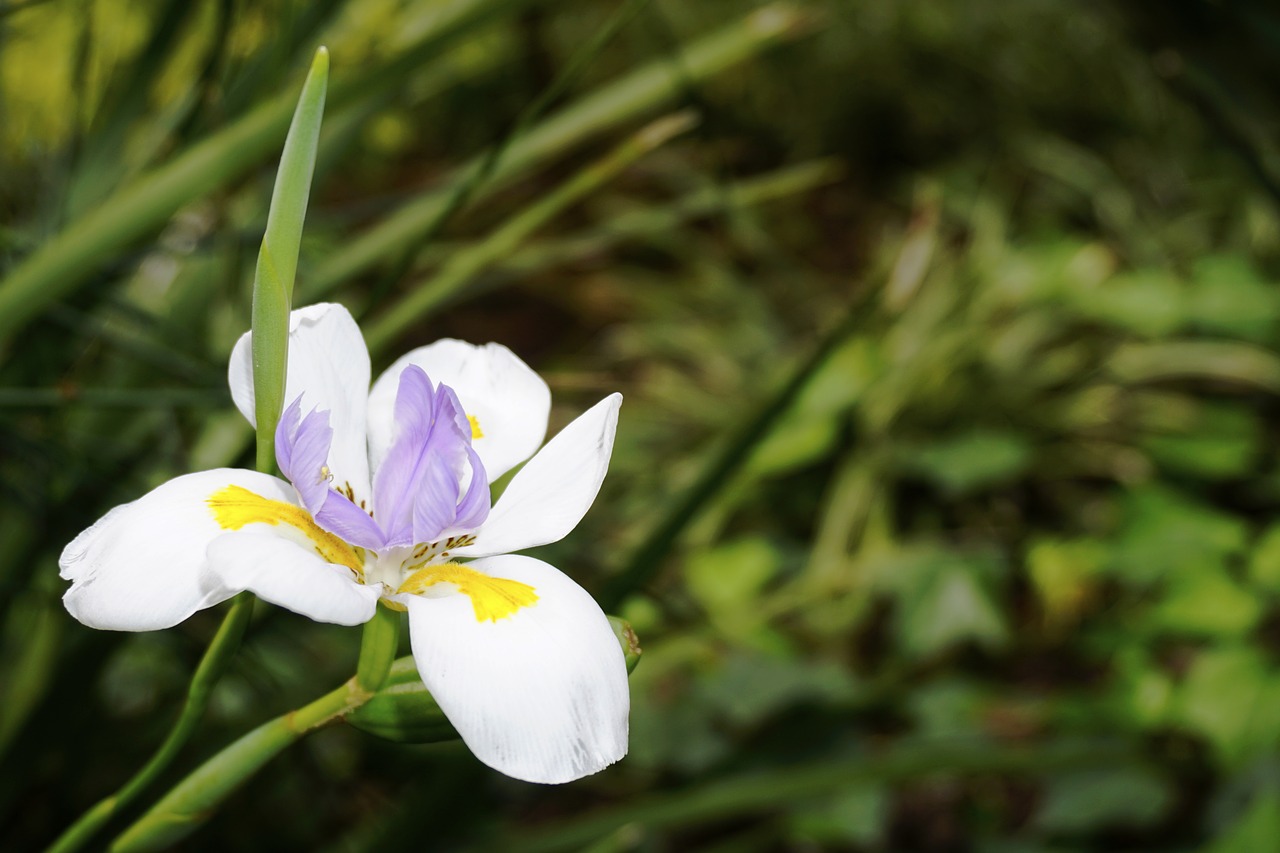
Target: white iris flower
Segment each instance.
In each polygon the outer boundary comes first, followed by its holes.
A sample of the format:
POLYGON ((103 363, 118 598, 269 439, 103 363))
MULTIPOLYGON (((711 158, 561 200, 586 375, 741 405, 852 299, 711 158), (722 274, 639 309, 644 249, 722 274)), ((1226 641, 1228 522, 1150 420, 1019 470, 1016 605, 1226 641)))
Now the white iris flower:
MULTIPOLYGON (((464 741, 482 762, 515 778, 547 784, 591 775, 626 753, 629 701, 625 660, 603 612, 584 590, 550 564, 511 552, 559 540, 575 527, 593 502, 608 466, 622 396, 614 393, 584 413, 543 446, 551 402, 545 382, 505 347, 443 340, 401 356, 370 388, 370 358, 356 323, 344 307, 322 303, 292 312, 285 400, 289 401, 276 434, 276 456, 287 481, 249 470, 220 469, 176 477, 131 503, 115 508, 66 547, 60 561, 62 577, 73 582, 63 600, 71 615, 92 628, 131 631, 163 629, 244 591, 318 621, 354 626, 371 619, 380 599, 408 612, 412 651, 420 676, 464 741), (489 482, 528 459, 496 504, 490 507, 489 482)), ((247 419, 255 421, 250 336, 244 334, 231 354, 229 378, 233 400, 247 419)))

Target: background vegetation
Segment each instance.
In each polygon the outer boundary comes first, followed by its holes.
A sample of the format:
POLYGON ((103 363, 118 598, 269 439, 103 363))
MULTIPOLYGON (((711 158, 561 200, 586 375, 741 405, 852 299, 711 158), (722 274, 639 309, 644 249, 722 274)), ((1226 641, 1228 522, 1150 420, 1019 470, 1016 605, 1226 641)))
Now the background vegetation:
MULTIPOLYGON (((1280 14, 1257 2, 876 2, 369 0, 309 2, 28 0, 0 4, 0 837, 6 850, 36 849, 129 776, 163 739, 220 614, 207 611, 168 632, 122 636, 85 630, 60 607, 59 549, 105 510, 180 472, 251 461, 251 433, 229 406, 224 360, 248 321, 248 290, 283 132, 312 50, 330 45, 333 79, 295 303, 337 298, 362 317, 379 368, 406 349, 445 336, 507 343, 550 380, 554 429, 612 389, 627 395, 610 478, 576 534, 542 551, 635 625, 646 653, 634 676, 631 756, 602 774, 562 788, 529 787, 486 770, 459 744, 405 747, 341 727, 316 734, 259 773, 184 850, 900 850, 1273 849, 1280 841, 1280 475, 1275 444, 1280 374, 1280 109, 1280 14), (649 121, 691 109, 699 123, 662 145, 649 121)), ((169 782, 246 729, 326 691, 352 674, 358 635, 260 605, 246 642, 169 782)))

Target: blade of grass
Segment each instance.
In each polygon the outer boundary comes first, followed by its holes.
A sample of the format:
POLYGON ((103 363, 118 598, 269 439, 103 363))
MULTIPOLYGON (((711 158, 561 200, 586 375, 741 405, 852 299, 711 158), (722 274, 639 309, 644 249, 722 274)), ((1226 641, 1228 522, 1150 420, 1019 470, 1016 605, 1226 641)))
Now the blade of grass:
POLYGON ((161 406, 179 407, 200 406, 224 406, 228 396, 220 389, 179 388, 165 389, 98 388, 56 387, 52 388, 0 388, 0 407, 57 407, 72 403, 85 406, 115 408, 153 408, 161 406))
MULTIPOLYGON (((296 101, 288 94, 262 105, 216 134, 180 153, 171 160, 111 194, 99 205, 67 226, 9 272, 0 285, 0 358, 12 337, 53 302, 84 286, 115 253, 159 227, 180 207, 215 190, 244 173, 277 146, 287 129, 296 101)), ((495 14, 523 6, 535 0, 466 0, 449 5, 416 42, 402 54, 365 73, 335 84, 330 99, 335 105, 357 101, 373 91, 402 85, 405 75, 430 58, 438 55, 448 44, 492 19, 495 14)))
POLYGON ((696 119, 691 112, 681 112, 663 118, 649 125, 598 162, 591 165, 508 221, 488 238, 477 245, 454 255, 437 276, 386 310, 366 328, 366 339, 372 353, 382 352, 403 331, 449 299, 454 298, 478 273, 510 254, 537 229, 564 210, 615 176, 638 159, 691 127, 696 119))
MULTIPOLYGON (((688 46, 678 70, 666 59, 655 60, 566 107, 512 142, 483 189, 491 192, 587 140, 652 111, 678 96, 688 79, 705 79, 744 61, 770 47, 804 32, 811 18, 789 6, 777 5, 764 8, 688 46)), ((306 302, 326 295, 356 275, 401 252, 419 240, 448 204, 450 188, 478 167, 479 158, 455 171, 444 187, 428 193, 405 206, 325 260, 316 278, 302 284, 306 302)))
POLYGON ((434 241, 446 224, 464 206, 479 187, 489 179, 513 142, 575 83, 617 33, 631 21, 650 0, 627 0, 610 17, 601 28, 570 57, 565 67, 535 101, 522 110, 498 144, 482 155, 477 165, 463 176, 436 215, 426 224, 420 237, 412 241, 392 270, 373 289, 367 304, 378 305, 411 268, 424 246, 434 241))
POLYGON ((43 696, 56 668, 58 648, 64 624, 55 567, 44 564, 28 590, 17 601, 13 610, 15 619, 8 624, 12 634, 5 648, 7 665, 2 692, 5 700, 0 704, 0 757, 5 751, 43 696))
MULTIPOLYGON (((741 209, 800 194, 836 180, 842 171, 835 160, 821 160, 799 164, 723 186, 699 188, 669 204, 629 211, 616 216, 604 224, 573 236, 531 243, 495 264, 494 268, 503 272, 525 274, 604 253, 614 246, 674 231, 689 222, 718 215, 730 209, 741 209)), ((456 252, 465 250, 474 243, 437 244, 419 259, 423 267, 440 265, 456 252)))
POLYGON ((977 742, 919 742, 896 747, 883 754, 770 769, 766 772, 710 782, 694 788, 658 794, 540 828, 521 827, 497 842, 493 849, 518 849, 525 853, 541 853, 580 848, 630 823, 652 829, 688 826, 781 807, 861 783, 874 782, 897 782, 924 777, 966 774, 1040 774, 1082 769, 1140 765, 1142 756, 1130 746, 1114 741, 1052 743, 1034 746, 1004 746, 984 740, 977 742))

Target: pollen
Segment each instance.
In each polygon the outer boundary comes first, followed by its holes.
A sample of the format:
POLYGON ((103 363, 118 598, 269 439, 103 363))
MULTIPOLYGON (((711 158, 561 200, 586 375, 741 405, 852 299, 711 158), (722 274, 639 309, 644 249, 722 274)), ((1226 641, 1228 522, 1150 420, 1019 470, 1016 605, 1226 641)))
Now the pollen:
POLYGON ((511 617, 520 609, 534 605, 539 599, 534 587, 514 580, 490 576, 456 563, 451 562, 426 567, 412 574, 397 590, 401 593, 419 594, 440 583, 448 583, 470 598, 477 622, 496 621, 511 617))
POLYGON ((299 531, 312 545, 319 556, 327 562, 348 567, 363 581, 363 562, 352 547, 336 535, 320 527, 305 508, 265 498, 240 486, 230 485, 211 495, 206 501, 217 524, 225 530, 238 530, 250 524, 287 525, 299 531))
POLYGON ((477 417, 473 415, 466 415, 471 428, 471 437, 473 440, 483 438, 484 434, 481 428, 477 417))

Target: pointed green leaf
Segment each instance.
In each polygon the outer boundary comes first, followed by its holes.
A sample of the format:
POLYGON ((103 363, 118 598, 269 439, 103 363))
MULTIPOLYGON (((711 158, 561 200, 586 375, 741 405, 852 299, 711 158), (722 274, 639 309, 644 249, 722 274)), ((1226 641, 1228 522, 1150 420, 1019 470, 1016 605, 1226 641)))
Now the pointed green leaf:
POLYGON ((271 201, 266 229, 258 259, 253 292, 252 323, 252 349, 257 430, 257 462, 260 470, 271 470, 274 433, 284 402, 290 310, 302 231, 315 163, 328 80, 329 61, 327 49, 322 47, 317 50, 294 115, 284 147, 271 201))

